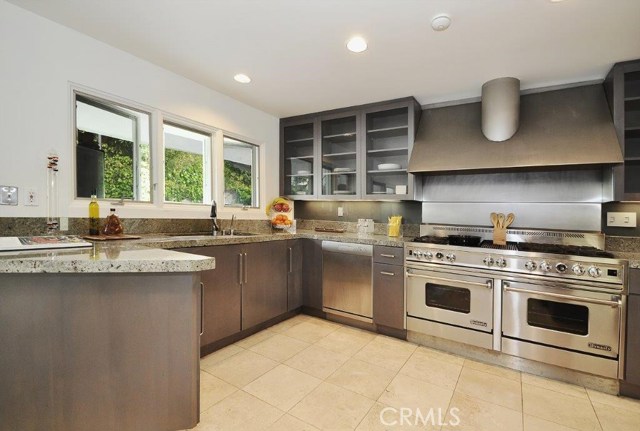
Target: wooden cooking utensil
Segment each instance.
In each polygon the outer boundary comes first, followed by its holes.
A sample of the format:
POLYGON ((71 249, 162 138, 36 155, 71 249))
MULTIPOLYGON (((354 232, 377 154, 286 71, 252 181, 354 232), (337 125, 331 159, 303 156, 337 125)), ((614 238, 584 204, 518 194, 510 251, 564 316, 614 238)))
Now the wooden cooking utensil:
POLYGON ((493 211, 490 215, 490 220, 494 228, 497 227, 498 217, 496 213, 494 212, 493 211))
POLYGON ((505 219, 505 215, 502 213, 491 213, 491 220, 494 225, 493 236, 493 243, 496 245, 506 245, 506 238, 505 219))
POLYGON ((505 220, 505 216, 503 213, 499 213, 498 216, 498 226, 500 229, 504 229, 506 227, 504 226, 505 220))
POLYGON ((515 220, 515 216, 513 213, 509 213, 506 218, 504 227, 505 229, 509 227, 514 221, 515 220))

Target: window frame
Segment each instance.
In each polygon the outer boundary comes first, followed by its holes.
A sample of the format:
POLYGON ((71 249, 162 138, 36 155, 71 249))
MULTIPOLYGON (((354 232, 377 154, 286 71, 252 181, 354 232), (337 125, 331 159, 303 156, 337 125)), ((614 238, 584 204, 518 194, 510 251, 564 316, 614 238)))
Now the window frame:
MULTIPOLYGON (((74 200, 90 200, 90 197, 78 196, 77 153, 78 138, 77 115, 77 107, 78 97, 82 98, 81 102, 112 113, 134 120, 134 135, 138 138, 141 129, 136 117, 125 110, 135 111, 148 116, 149 158, 149 200, 123 199, 119 200, 139 204, 154 204, 154 153, 153 114, 152 110, 137 104, 102 95, 97 95, 93 92, 87 91, 76 86, 72 86, 71 116, 72 152, 73 173, 72 182, 74 200)), ((134 196, 140 193, 140 184, 138 180, 140 173, 139 163, 134 162, 133 179, 134 196)), ((136 138, 133 147, 134 160, 138 160, 140 140, 136 138)), ((105 197, 100 200, 110 201, 119 198, 105 197)))
POLYGON ((238 204, 230 205, 224 204, 224 208, 239 208, 244 210, 261 208, 261 199, 262 194, 261 190, 262 184, 261 178, 262 166, 261 160, 265 157, 261 155, 263 146, 245 138, 238 137, 234 134, 223 132, 222 135, 222 164, 223 166, 221 178, 222 188, 222 193, 221 197, 224 203, 225 181, 224 168, 224 138, 228 138, 255 147, 255 152, 253 152, 252 161, 252 205, 244 205, 238 204))

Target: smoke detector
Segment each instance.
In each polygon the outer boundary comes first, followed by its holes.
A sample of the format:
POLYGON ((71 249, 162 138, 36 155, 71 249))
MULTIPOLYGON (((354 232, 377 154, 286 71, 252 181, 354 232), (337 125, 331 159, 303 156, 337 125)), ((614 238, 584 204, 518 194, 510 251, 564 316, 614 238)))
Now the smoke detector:
POLYGON ((432 19, 431 25, 434 31, 443 31, 449 28, 451 21, 450 17, 446 15, 439 15, 432 19))

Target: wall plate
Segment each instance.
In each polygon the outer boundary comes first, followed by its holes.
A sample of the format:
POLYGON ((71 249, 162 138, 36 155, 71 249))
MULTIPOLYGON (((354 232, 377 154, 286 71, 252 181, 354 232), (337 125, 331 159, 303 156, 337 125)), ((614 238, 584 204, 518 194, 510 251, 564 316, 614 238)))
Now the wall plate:
POLYGON ((630 227, 632 228, 637 226, 636 219, 636 212, 607 212, 607 226, 618 227, 630 227))
POLYGON ((6 186, 0 185, 0 205, 11 205, 15 206, 18 205, 18 188, 14 186, 6 186))

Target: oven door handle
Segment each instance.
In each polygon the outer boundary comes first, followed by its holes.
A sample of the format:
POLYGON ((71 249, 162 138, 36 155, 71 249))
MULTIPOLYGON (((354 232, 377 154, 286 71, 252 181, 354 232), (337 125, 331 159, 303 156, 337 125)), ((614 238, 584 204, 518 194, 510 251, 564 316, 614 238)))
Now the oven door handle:
POLYGON ((484 287, 488 289, 493 289, 493 280, 488 280, 484 283, 478 283, 461 280, 453 280, 445 278, 434 277, 415 274, 407 271, 406 273, 407 277, 425 278, 425 279, 437 281, 446 282, 450 284, 458 284, 469 285, 479 287, 484 287))
POLYGON ((515 288, 510 287, 508 283, 504 283, 504 290, 508 292, 521 293, 534 294, 542 296, 546 296, 561 299, 572 300, 570 301, 587 303, 610 306, 614 308, 620 307, 622 302, 620 298, 614 301, 603 300, 591 298, 586 298, 563 294, 548 292, 542 292, 534 290, 515 288))

